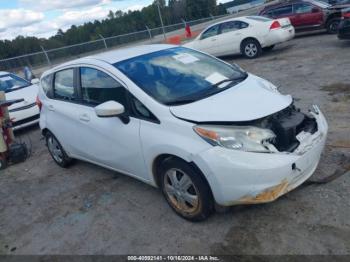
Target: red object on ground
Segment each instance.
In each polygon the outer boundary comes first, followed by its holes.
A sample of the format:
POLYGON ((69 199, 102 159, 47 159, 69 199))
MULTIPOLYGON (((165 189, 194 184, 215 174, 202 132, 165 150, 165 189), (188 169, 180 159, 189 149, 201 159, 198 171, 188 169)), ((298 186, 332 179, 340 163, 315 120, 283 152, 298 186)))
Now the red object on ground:
POLYGON ((180 35, 177 35, 167 38, 166 43, 176 45, 180 45, 181 43, 181 37, 180 35))
POLYGON ((192 36, 192 34, 190 26, 187 24, 186 25, 185 29, 186 33, 186 37, 189 38, 193 37, 192 36))

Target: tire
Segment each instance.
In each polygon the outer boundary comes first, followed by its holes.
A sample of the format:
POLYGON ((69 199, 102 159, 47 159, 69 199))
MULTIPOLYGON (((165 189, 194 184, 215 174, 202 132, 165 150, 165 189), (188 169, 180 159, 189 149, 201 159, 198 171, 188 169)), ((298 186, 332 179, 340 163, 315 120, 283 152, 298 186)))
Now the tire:
POLYGON ((6 168, 7 166, 7 161, 4 159, 0 159, 0 170, 2 170, 6 168))
POLYGON ((53 159, 59 166, 63 168, 67 168, 72 162, 72 159, 69 157, 68 156, 63 148, 57 139, 51 132, 47 132, 46 136, 46 144, 48 148, 50 154, 53 159))
POLYGON ((327 22, 326 27, 327 33, 332 34, 336 34, 338 32, 338 28, 341 20, 339 19, 341 18, 333 18, 331 19, 327 22))
POLYGON ((159 174, 160 176, 160 187, 165 198, 172 209, 180 216, 187 220, 195 222, 198 221, 202 221, 208 218, 214 210, 214 202, 210 188, 207 182, 197 170, 184 161, 175 158, 171 158, 164 161, 161 165, 159 174))
POLYGON ((262 48, 263 51, 271 51, 275 46, 276 45, 272 45, 267 47, 262 48))
POLYGON ((258 57, 261 55, 262 51, 261 45, 260 44, 257 40, 253 39, 246 39, 248 40, 244 40, 241 44, 241 52, 245 57, 249 59, 253 59, 258 57))

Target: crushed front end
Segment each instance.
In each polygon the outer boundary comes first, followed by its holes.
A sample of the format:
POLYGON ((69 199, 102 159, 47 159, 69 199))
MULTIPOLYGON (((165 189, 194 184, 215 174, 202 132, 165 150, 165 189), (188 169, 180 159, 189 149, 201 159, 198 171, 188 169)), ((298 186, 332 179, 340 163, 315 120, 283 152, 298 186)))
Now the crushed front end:
MULTIPOLYGON (((205 174, 212 189, 215 200, 218 204, 227 206, 241 204, 253 204, 270 202, 299 186, 313 174, 319 162, 325 143, 328 130, 328 126, 324 116, 317 106, 313 106, 309 113, 303 113, 292 105, 281 111, 261 119, 249 122, 248 124, 254 126, 272 130, 276 134, 274 138, 264 142, 264 146, 269 149, 269 153, 251 152, 247 152, 215 146, 210 149, 195 156, 194 161, 205 174)), ((240 124, 247 125, 247 123, 241 123, 240 124)))

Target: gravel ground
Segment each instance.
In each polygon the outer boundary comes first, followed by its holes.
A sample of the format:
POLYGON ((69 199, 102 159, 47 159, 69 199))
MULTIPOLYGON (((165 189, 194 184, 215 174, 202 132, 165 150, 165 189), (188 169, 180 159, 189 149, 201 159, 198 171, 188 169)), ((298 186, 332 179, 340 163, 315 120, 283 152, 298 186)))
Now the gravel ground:
POLYGON ((296 105, 306 110, 313 103, 318 104, 328 119, 330 130, 326 148, 319 166, 310 181, 316 181, 332 174, 337 170, 343 175, 326 184, 307 183, 270 204, 231 207, 224 212, 214 214, 210 219, 201 223, 192 223, 185 221, 173 213, 157 190, 133 179, 80 161, 69 169, 62 169, 55 165, 48 154, 37 126, 18 133, 19 137, 32 145, 32 155, 26 162, 1 171, 0 180, 0 254, 204 254, 350 254, 350 172, 344 173, 350 166, 350 42, 340 41, 334 36, 323 34, 309 36, 297 38, 280 46, 256 60, 246 60, 239 56, 225 57, 226 61, 237 63, 245 69, 278 85, 283 93, 292 94, 296 99, 296 105))

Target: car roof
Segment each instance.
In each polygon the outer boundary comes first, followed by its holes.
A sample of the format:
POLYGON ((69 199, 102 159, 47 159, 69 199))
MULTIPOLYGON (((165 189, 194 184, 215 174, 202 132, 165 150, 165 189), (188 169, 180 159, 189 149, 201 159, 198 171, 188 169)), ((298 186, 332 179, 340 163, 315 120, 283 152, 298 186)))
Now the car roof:
POLYGON ((41 78, 56 71, 68 66, 72 66, 78 64, 87 63, 91 63, 91 60, 102 61, 107 63, 112 64, 129 59, 135 57, 155 52, 175 47, 177 47, 176 45, 162 44, 154 44, 150 45, 142 45, 124 48, 103 52, 85 57, 73 60, 67 62, 54 67, 46 71, 42 74, 41 78))
POLYGON ((275 4, 271 4, 266 6, 261 10, 267 10, 283 6, 297 3, 306 2, 311 2, 313 1, 303 0, 292 0, 288 1, 289 0, 282 2, 280 2, 275 4))
POLYGON ((287 0, 287 1, 280 3, 273 4, 265 6, 260 12, 276 8, 292 4, 301 3, 310 3, 319 6, 322 4, 325 5, 329 5, 328 3, 321 0, 287 0))
POLYGON ((7 75, 11 73, 4 71, 0 71, 0 76, 7 75))
POLYGON ((83 63, 88 60, 98 60, 106 62, 112 64, 125 60, 135 57, 155 52, 171 48, 176 47, 175 45, 159 44, 155 44, 153 45, 143 45, 125 48, 118 49, 100 53, 95 55, 88 56, 83 58, 76 59, 57 66, 60 67, 79 63, 83 63))
POLYGON ((258 15, 248 15, 250 16, 246 16, 236 17, 228 19, 218 22, 212 24, 207 27, 203 30, 202 29, 202 33, 204 32, 211 27, 217 25, 227 22, 234 21, 243 21, 249 23, 260 23, 260 21, 249 19, 249 17, 253 17, 258 15))

